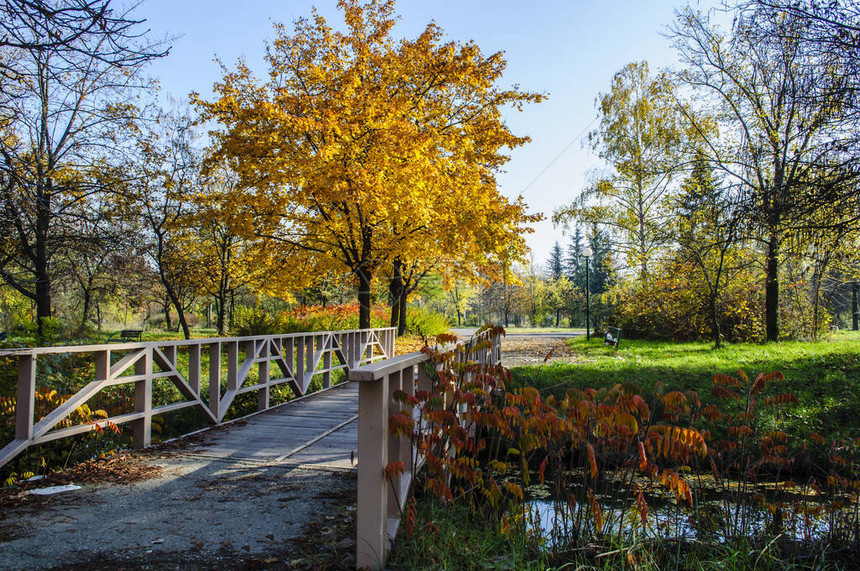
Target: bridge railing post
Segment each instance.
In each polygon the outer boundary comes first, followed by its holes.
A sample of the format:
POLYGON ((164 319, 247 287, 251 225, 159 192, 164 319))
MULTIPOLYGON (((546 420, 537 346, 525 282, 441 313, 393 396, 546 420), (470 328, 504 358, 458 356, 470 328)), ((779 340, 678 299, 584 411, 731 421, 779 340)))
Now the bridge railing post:
MULTIPOLYGON (((395 392, 401 390, 412 396, 417 391, 433 392, 434 373, 428 366, 429 354, 413 353, 380 361, 350 370, 349 380, 359 382, 359 416, 357 524, 357 568, 381 568, 385 565, 390 545, 396 534, 400 516, 407 500, 410 486, 423 462, 408 435, 395 437, 390 433, 389 422, 392 415, 410 410, 399 400, 394 398, 395 392), (403 461, 403 473, 385 469, 398 461, 403 461)), ((469 342, 453 351, 455 366, 469 362, 498 364, 498 338, 493 339, 493 347, 481 347, 477 352, 469 350, 484 337, 469 342)), ((416 430, 423 431, 421 410, 417 406, 411 411, 416 430)), ((393 338, 379 339, 383 347, 392 347, 393 338)), ((448 403, 452 395, 446 394, 442 397, 448 403)), ((436 370, 441 369, 445 365, 436 362, 436 370)))
POLYGON ((320 351, 322 351, 323 367, 324 370, 322 382, 323 388, 327 389, 331 387, 331 376, 332 355, 334 344, 334 339, 332 334, 328 333, 322 336, 321 339, 320 351))
POLYGON ((18 381, 16 403, 16 429, 15 438, 29 440, 33 435, 33 419, 35 406, 36 360, 34 353, 27 353, 18 357, 18 381))
POLYGON ((142 378, 137 379, 134 384, 134 409, 136 413, 141 413, 142 417, 133 421, 133 444, 136 449, 141 449, 149 446, 151 441, 152 404, 153 350, 150 345, 144 349, 142 355, 135 363, 135 375, 142 378))
POLYGON ((208 344, 209 358, 209 408, 212 414, 215 418, 220 420, 223 416, 221 413, 220 403, 221 393, 220 395, 221 372, 221 342, 213 342, 208 344))
POLYGON ((192 390, 196 395, 200 396, 201 370, 201 343, 195 343, 188 346, 189 371, 188 374, 188 383, 192 390))
POLYGON ((379 568, 385 564, 388 547, 388 531, 387 527, 388 499, 384 470, 388 463, 388 377, 384 375, 382 379, 361 383, 359 387, 359 443, 358 448, 359 460, 357 490, 357 567, 379 568))
POLYGON ((258 392, 258 411, 267 410, 270 406, 270 367, 271 363, 268 359, 269 355, 269 340, 260 341, 263 345, 259 353, 260 358, 264 359, 258 363, 258 383, 263 386, 258 392))
POLYGON ((334 370, 349 371, 367 360, 393 356, 394 332, 390 327, 375 329, 173 341, 130 342, 56 347, 19 348, 0 351, 3 362, 17 367, 17 384, 15 389, 14 438, 11 442, 0 442, 0 467, 31 446, 68 437, 95 429, 97 423, 84 423, 73 418, 76 408, 111 386, 123 385, 134 392, 133 408, 97 421, 101 428, 111 423, 132 425, 135 448, 147 447, 152 439, 151 426, 153 416, 189 407, 204 408, 207 419, 216 425, 223 422, 236 395, 257 390, 258 410, 271 408, 274 396, 271 387, 289 383, 296 396, 305 396, 313 377, 321 377, 323 388, 331 388, 334 370), (64 359, 69 355, 80 355, 89 360, 91 377, 71 398, 41 417, 42 403, 37 403, 37 371, 40 359, 64 359), (157 379, 159 386, 153 403, 154 384, 157 379), (333 364, 333 353, 341 364, 333 364))

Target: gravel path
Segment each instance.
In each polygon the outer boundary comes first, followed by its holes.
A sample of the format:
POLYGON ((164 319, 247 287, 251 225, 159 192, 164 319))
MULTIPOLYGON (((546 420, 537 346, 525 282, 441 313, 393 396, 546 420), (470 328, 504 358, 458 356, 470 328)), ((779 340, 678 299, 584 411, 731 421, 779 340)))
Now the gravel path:
POLYGON ((511 368, 520 366, 539 365, 544 362, 576 362, 577 358, 574 353, 570 351, 566 343, 569 336, 561 337, 556 337, 547 334, 539 336, 519 335, 509 335, 502 341, 502 364, 506 367, 511 368))
POLYGON ((0 521, 0 569, 142 569, 349 568, 354 565, 354 537, 355 471, 318 470, 234 460, 203 460, 178 453, 152 452, 133 455, 128 462, 156 469, 156 476, 127 484, 80 483, 81 489, 29 501, 33 496, 18 495, 19 505, 5 506, 0 521), (308 550, 308 539, 326 543, 308 550))

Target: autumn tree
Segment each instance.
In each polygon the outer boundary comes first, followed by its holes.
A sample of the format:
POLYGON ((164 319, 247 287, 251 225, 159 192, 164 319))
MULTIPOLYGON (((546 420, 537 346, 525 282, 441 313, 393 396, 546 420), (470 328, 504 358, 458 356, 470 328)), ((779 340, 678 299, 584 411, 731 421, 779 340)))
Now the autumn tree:
MULTIPOLYGON (((687 68, 678 77, 691 91, 698 106, 706 106, 717 121, 717 130, 703 124, 690 113, 687 118, 701 140, 709 161, 742 190, 741 207, 754 226, 753 237, 761 243, 765 252, 765 319, 767 340, 779 340, 780 273, 785 242, 792 232, 827 225, 825 211, 835 206, 852 211, 850 220, 857 221, 856 188, 850 181, 855 175, 854 157, 846 142, 855 136, 856 126, 845 120, 850 116, 842 61, 828 53, 810 49, 809 44, 795 40, 805 24, 788 13, 756 9, 737 9, 732 30, 727 34, 710 24, 708 17, 689 8, 679 13, 673 31, 676 45, 687 68)), ((840 225, 847 219, 838 216, 840 225)))
POLYGON ((197 208, 195 198, 200 191, 199 152, 194 143, 195 133, 192 119, 186 114, 178 112, 160 112, 157 121, 139 136, 137 162, 127 167, 135 173, 133 181, 125 187, 118 201, 130 218, 136 221, 143 235, 138 248, 156 270, 167 300, 164 304, 165 316, 169 326, 169 306, 175 307, 180 327, 186 339, 191 337, 186 312, 199 288, 204 265, 194 224, 197 208))
MULTIPOLYGON (((860 73, 860 6, 855 2, 819 2, 807 0, 750 0, 749 7, 778 15, 787 15, 803 24, 792 30, 794 40, 805 43, 809 49, 823 55, 827 54, 840 60, 839 72, 845 74, 848 81, 853 84, 851 88, 856 91, 860 73)), ((856 111, 860 111, 860 106, 855 99, 853 106, 856 111)))
POLYGON ((97 328, 101 328, 99 309, 103 301, 118 291, 117 285, 124 280, 121 269, 126 257, 133 254, 136 250, 134 243, 139 236, 135 227, 115 212, 115 204, 110 195, 106 193, 91 198, 75 220, 75 232, 78 236, 73 247, 61 250, 55 257, 55 273, 59 273, 74 293, 74 298, 80 303, 78 333, 83 332, 95 311, 97 328))
POLYGON ((237 205, 235 197, 243 192, 238 176, 226 164, 212 166, 191 194, 194 206, 184 224, 193 230, 189 238, 197 249, 196 261, 200 265, 198 290, 214 299, 216 310, 216 329, 220 335, 227 335, 227 314, 228 302, 241 287, 253 285, 257 291, 267 292, 272 290, 258 270, 263 266, 259 258, 266 247, 253 238, 247 226, 253 223, 253 214, 237 205))
POLYGON ((668 241, 669 235, 664 231, 670 185, 682 162, 685 150, 685 132, 683 123, 672 96, 673 86, 665 75, 651 76, 647 62, 630 63, 614 75, 610 92, 599 95, 597 101, 601 125, 588 136, 592 146, 610 167, 610 172, 600 176, 569 205, 556 210, 552 219, 557 225, 577 221, 589 224, 596 223, 608 229, 619 251, 625 255, 629 267, 637 268, 640 281, 644 281, 648 274, 648 267, 658 249, 668 241))
POLYGON ((564 260, 565 274, 569 280, 577 286, 584 288, 585 279, 582 252, 584 248, 583 242, 585 238, 579 225, 576 225, 573 232, 570 237, 564 260))
POLYGON ((496 87, 506 64, 500 52, 486 57, 474 43, 443 42, 443 31, 432 23, 414 40, 397 40, 390 35, 395 22, 393 1, 373 0, 364 6, 357 0, 341 0, 338 4, 346 19, 345 33, 331 28, 320 14, 296 22, 291 35, 282 24, 275 25, 275 40, 267 51, 268 81, 260 83, 242 61, 215 86, 216 101, 195 100, 205 117, 217 121, 222 128, 215 133, 218 154, 229 159, 245 186, 257 191, 246 198, 259 214, 254 231, 281 242, 283 248, 295 248, 302 267, 320 273, 327 269, 346 268, 357 278, 361 327, 369 327, 371 286, 380 269, 398 258, 407 265, 426 258, 425 248, 437 251, 450 242, 444 237, 456 219, 461 231, 459 250, 481 252, 480 261, 487 267, 505 253, 524 250, 493 242, 469 242, 485 220, 506 226, 505 238, 521 243, 527 217, 520 201, 509 205, 497 192, 495 174, 509 158, 501 151, 524 144, 528 139, 511 134, 501 118, 502 109, 541 99, 537 95, 496 87), (487 214, 476 221, 457 220, 458 210, 487 214))
POLYGON ((450 302, 453 307, 457 317, 457 326, 460 327, 464 323, 467 309, 471 300, 476 293, 476 289, 461 282, 456 282, 449 288, 447 293, 450 299, 450 302))
POLYGON ((569 281, 565 279, 564 270, 564 256, 562 248, 557 240, 550 252, 550 256, 547 262, 546 277, 549 283, 549 288, 548 303, 550 307, 555 313, 555 326, 559 327, 561 313, 564 308, 564 296, 563 292, 569 285, 569 281), (559 286, 561 279, 564 279, 565 283, 559 286))
POLYGON ((75 220, 91 198, 115 183, 116 170, 111 170, 120 131, 138 116, 132 104, 136 91, 147 85, 140 78, 140 68, 148 61, 167 53, 143 41, 138 21, 109 7, 109 1, 39 1, 9 0, 0 5, 2 44, 0 72, 4 86, 0 95, 0 275, 5 282, 35 303, 37 322, 52 315, 52 261, 57 254, 76 245, 75 220))

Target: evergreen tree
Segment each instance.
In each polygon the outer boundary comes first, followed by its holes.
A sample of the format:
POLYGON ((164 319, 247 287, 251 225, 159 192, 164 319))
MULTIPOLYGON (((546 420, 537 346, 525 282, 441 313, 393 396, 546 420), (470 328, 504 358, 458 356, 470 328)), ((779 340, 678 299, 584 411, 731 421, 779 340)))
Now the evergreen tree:
POLYGON ((576 287, 584 289, 585 281, 585 270, 582 256, 583 244, 583 237, 582 232, 578 226, 576 226, 567 249, 567 255, 565 259, 565 271, 568 278, 576 287))
POLYGON ((550 256, 547 263, 547 279, 554 282, 564 276, 564 268, 563 251, 558 241, 556 241, 550 253, 550 256))
POLYGON ((611 242, 605 230, 601 228, 596 224, 593 224, 588 236, 588 240, 593 252, 589 262, 589 278, 590 294, 595 295, 602 294, 608 289, 612 282, 611 275, 611 242))

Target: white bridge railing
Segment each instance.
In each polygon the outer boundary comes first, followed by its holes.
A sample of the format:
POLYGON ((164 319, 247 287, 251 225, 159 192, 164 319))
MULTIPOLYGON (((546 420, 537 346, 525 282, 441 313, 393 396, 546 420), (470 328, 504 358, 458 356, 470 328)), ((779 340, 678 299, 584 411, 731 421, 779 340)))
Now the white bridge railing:
POLYGON ((297 397, 306 394, 314 377, 321 376, 323 388, 329 388, 333 371, 344 369, 349 371, 363 364, 394 357, 395 328, 376 329, 171 341, 31 348, 0 351, 0 362, 17 360, 18 378, 15 402, 15 437, 0 450, 0 467, 31 446, 113 425, 132 423, 134 447, 143 448, 151 444, 153 416, 188 407, 198 407, 211 424, 221 424, 236 396, 256 391, 258 412, 270 408, 270 390, 286 383, 297 397), (88 422, 72 419, 83 405, 98 401, 99 394, 126 384, 128 410, 115 411, 88 422), (36 398, 53 389, 71 395, 40 418, 36 418, 36 398), (156 383, 177 388, 179 400, 167 403, 154 403, 153 390, 156 383), (57 360, 74 360, 77 379, 63 379, 63 366, 56 367, 57 360))
MULTIPOLYGON (((383 569, 400 522, 401 510, 406 504, 412 483, 423 463, 422 458, 416 454, 410 438, 390 435, 388 423, 389 416, 405 411, 405 406, 393 398, 395 392, 401 390, 412 396, 418 391, 433 392, 433 379, 425 364, 430 359, 430 355, 418 352, 396 357, 350 370, 349 380, 359 382, 359 421, 357 505, 357 568, 383 569), (404 472, 385 476, 385 469, 391 462, 403 462, 404 472)), ((461 344, 455 356, 458 362, 470 361, 483 365, 498 365, 501 361, 501 345, 499 336, 492 336, 489 330, 461 344)), ((412 413, 417 422, 420 411, 416 409, 412 413)))

